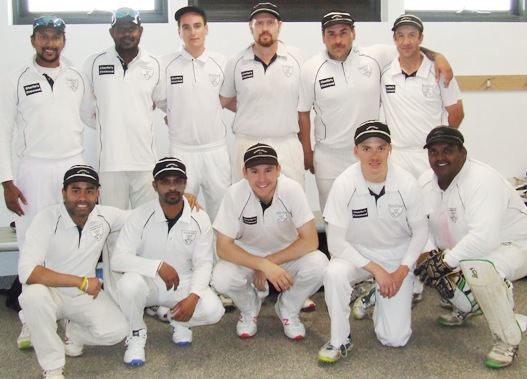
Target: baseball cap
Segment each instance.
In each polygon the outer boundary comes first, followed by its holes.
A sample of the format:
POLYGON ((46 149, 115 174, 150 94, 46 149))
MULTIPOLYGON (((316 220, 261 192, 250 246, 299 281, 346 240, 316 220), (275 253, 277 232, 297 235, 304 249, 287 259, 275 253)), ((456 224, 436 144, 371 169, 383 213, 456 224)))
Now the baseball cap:
POLYGON ((176 176, 187 180, 186 171, 186 167, 182 161, 177 158, 170 157, 166 157, 159 160, 156 164, 153 170, 153 174, 154 180, 159 180, 164 178, 168 176, 176 176))
POLYGON ((253 7, 250 15, 249 22, 256 15, 260 13, 269 13, 276 17, 277 19, 281 21, 281 19, 278 8, 275 4, 269 2, 265 2, 263 3, 259 3, 253 7))
POLYGON ((63 183, 64 187, 71 183, 76 182, 87 182, 95 185, 99 187, 100 185, 99 181, 99 177, 96 171, 91 166, 87 165, 75 165, 68 169, 65 174, 63 183))
POLYGON ((324 16, 322 20, 322 30, 323 30, 328 27, 337 24, 344 24, 348 25, 352 27, 354 26, 354 21, 349 13, 343 12, 333 11, 335 12, 330 12, 325 15, 324 16))
POLYGON ((43 28, 52 28, 61 32, 65 34, 65 28, 66 26, 64 21, 60 18, 56 16, 50 15, 45 15, 34 19, 33 24, 33 32, 34 32, 43 28))
POLYGON ((405 25, 410 25, 418 28, 421 33, 423 32, 424 28, 423 24, 420 18, 414 15, 408 14, 403 14, 396 19, 393 26, 391 30, 394 31, 399 27, 405 25))
POLYGON ((138 11, 130 8, 125 7, 117 9, 114 13, 113 13, 111 21, 111 26, 113 27, 116 23, 121 22, 130 21, 135 24, 139 26, 141 23, 140 15, 138 11))
POLYGON ((278 165, 277 153, 274 148, 266 144, 258 143, 248 148, 244 155, 244 164, 245 168, 250 168, 259 165, 263 164, 274 165, 278 165))
POLYGON ((379 121, 374 120, 370 120, 363 123, 356 129, 354 138, 356 146, 368 138, 374 137, 378 137, 385 140, 386 142, 391 143, 390 131, 387 125, 379 121))
POLYGON ((448 126, 438 126, 430 131, 426 138, 426 143, 423 148, 425 149, 429 147, 432 143, 440 142, 453 143, 459 145, 464 145, 464 138, 460 131, 455 128, 448 126))
POLYGON ((202 16, 206 24, 206 15, 204 11, 202 9, 192 5, 180 8, 178 11, 177 10, 174 16, 176 21, 179 22, 182 16, 188 13, 196 13, 202 16))

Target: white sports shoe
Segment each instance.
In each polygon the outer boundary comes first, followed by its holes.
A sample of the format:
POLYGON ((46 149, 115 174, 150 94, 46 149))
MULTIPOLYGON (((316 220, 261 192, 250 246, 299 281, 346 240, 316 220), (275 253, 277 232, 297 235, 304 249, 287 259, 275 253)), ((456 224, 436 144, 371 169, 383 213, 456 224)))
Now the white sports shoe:
POLYGON ((299 340, 304 338, 306 333, 304 325, 300 322, 298 314, 293 317, 280 308, 280 297, 275 304, 275 311, 277 315, 281 321, 283 325, 285 335, 289 338, 295 340, 299 340))
POLYGON ((249 338, 255 335, 257 331, 257 324, 258 316, 254 316, 250 314, 241 312, 239 316, 239 319, 236 327, 236 331, 237 335, 241 338, 249 338))
POLYGON ((450 313, 444 314, 438 317, 437 320, 438 323, 443 326, 459 326, 463 324, 466 320, 476 316, 479 316, 483 314, 478 304, 476 304, 470 312, 463 312, 457 308, 453 307, 453 309, 450 313))
POLYGON ((73 357, 77 357, 82 355, 83 353, 83 345, 79 345, 74 343, 70 336, 68 332, 68 328, 70 321, 71 320, 63 319, 60 322, 60 323, 64 331, 64 336, 65 354, 68 356, 73 357))
POLYGON ((352 314, 354 318, 358 320, 363 319, 367 315, 372 315, 375 306, 376 298, 376 282, 372 282, 366 289, 364 293, 356 299, 353 305, 352 310, 352 314))
POLYGON ((182 325, 176 321, 171 321, 170 323, 173 329, 172 339, 175 344, 179 346, 189 346, 192 342, 192 336, 193 334, 191 329, 187 327, 182 325))
POLYGON ((145 348, 147 337, 147 329, 139 329, 141 330, 132 331, 132 334, 127 337, 125 344, 127 347, 126 351, 124 355, 124 362, 129 365, 134 366, 142 366, 145 362, 145 348))
POLYGON ((228 297, 221 294, 218 294, 218 296, 226 312, 232 312, 236 307, 231 298, 228 297))
POLYGON ((516 357, 518 349, 518 345, 512 345, 500 340, 499 338, 496 338, 492 349, 486 357, 485 361, 485 365, 492 368, 500 368, 508 366, 512 364, 515 357, 516 357))
POLYGON ((302 312, 312 312, 316 310, 316 305, 314 301, 313 301, 309 298, 307 298, 304 302, 301 309, 302 312))
POLYGON ((152 306, 145 308, 145 310, 146 314, 153 317, 157 316, 160 320, 164 322, 168 322, 170 321, 169 316, 170 309, 168 307, 162 306, 152 306))
POLYGON ((22 324, 22 328, 20 333, 17 339, 17 345, 19 349, 27 349, 32 348, 31 335, 29 328, 25 322, 23 311, 21 310, 18 314, 20 320, 22 324))
POLYGON ((353 345, 350 337, 348 337, 345 343, 338 348, 334 346, 329 342, 324 345, 318 352, 318 360, 322 362, 329 363, 334 363, 338 361, 342 357, 347 356, 348 352, 352 349, 353 345))
POLYGON ((43 378, 46 379, 64 379, 64 368, 62 367, 60 368, 59 368, 51 370, 44 370, 43 373, 43 378))

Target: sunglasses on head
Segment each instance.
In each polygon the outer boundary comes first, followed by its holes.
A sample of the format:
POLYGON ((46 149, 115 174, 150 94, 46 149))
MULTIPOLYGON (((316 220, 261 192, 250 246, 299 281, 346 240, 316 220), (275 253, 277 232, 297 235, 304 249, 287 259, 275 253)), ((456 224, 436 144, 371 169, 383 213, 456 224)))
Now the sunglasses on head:
POLYGON ((138 11, 130 8, 121 8, 117 10, 116 10, 112 16, 112 20, 111 25, 115 25, 116 22, 121 20, 128 19, 134 23, 134 24, 139 25, 140 23, 140 16, 138 11))
POLYGON ((65 23, 61 18, 54 16, 43 16, 36 18, 33 23, 33 29, 35 30, 36 28, 43 27, 48 27, 57 29, 64 33, 66 24, 65 23))

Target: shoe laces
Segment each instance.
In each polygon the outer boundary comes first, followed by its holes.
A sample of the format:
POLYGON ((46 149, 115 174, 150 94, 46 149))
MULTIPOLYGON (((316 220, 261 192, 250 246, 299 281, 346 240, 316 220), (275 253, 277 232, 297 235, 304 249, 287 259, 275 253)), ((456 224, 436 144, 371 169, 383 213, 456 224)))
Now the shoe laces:
POLYGON ((27 324, 25 323, 23 323, 22 326, 21 334, 25 336, 28 335, 30 335, 30 330, 27 324))
POLYGON ((64 368, 63 367, 59 368, 50 370, 44 370, 43 373, 43 377, 44 379, 50 377, 50 378, 54 376, 63 375, 64 373, 64 368))
POLYGON ((130 347, 133 346, 139 346, 144 347, 146 343, 147 336, 146 333, 142 335, 140 334, 137 336, 131 335, 133 336, 128 336, 125 342, 126 346, 130 347))
POLYGON ((516 353, 517 349, 517 346, 512 345, 498 339, 495 343, 492 350, 493 351, 497 354, 504 356, 514 357, 516 353))

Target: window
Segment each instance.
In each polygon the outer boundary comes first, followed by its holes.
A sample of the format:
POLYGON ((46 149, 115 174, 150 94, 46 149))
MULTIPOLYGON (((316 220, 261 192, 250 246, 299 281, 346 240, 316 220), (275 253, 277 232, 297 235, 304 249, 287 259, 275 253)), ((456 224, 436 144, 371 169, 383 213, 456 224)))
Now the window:
MULTIPOLYGON (((345 11, 349 12, 356 21, 380 21, 380 0, 289 0, 271 0, 279 9, 283 22, 300 22, 313 21, 320 22, 322 18, 326 13, 336 10, 345 11)), ((189 4, 198 6, 205 10, 207 14, 208 21, 215 22, 247 22, 251 9, 259 1, 251 0, 236 0, 232 1, 214 0, 189 0, 189 4)))
POLYGON ((525 14, 525 0, 405 0, 404 3, 406 13, 416 14, 425 21, 472 21, 476 22, 489 21, 526 21, 525 14))
MULTIPOLYGON (((122 6, 124 0, 71 0, 67 1, 61 0, 12 0, 13 16, 13 24, 31 24, 36 17, 45 14, 53 14, 63 18, 68 24, 83 23, 98 23, 109 24, 112 11, 122 6)), ((167 0, 126 0, 126 6, 134 8, 140 11, 142 22, 149 23, 168 23, 168 11, 167 0)))

